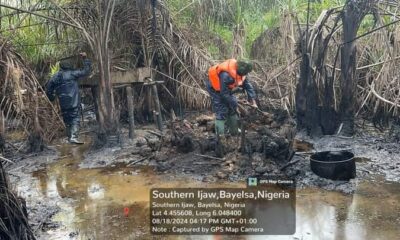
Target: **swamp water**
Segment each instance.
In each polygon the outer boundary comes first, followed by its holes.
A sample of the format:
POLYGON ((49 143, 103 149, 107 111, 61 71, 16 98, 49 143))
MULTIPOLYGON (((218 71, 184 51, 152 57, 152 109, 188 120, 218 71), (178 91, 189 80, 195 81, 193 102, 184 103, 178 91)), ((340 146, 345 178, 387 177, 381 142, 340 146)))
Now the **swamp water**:
MULTIPOLYGON (((385 182, 379 178, 366 181, 358 181, 355 194, 349 195, 317 189, 303 189, 297 191, 297 220, 296 233, 292 236, 157 236, 152 236, 149 232, 149 193, 151 188, 158 187, 245 187, 245 183, 220 182, 216 183, 206 183, 189 178, 156 173, 150 167, 142 166, 129 166, 118 164, 110 167, 86 169, 78 167, 87 149, 87 145, 79 146, 63 145, 60 149, 60 158, 54 163, 49 164, 44 168, 33 173, 29 181, 33 181, 35 187, 29 190, 30 196, 41 198, 45 201, 56 200, 60 211, 52 217, 52 221, 60 223, 60 227, 47 231, 46 239, 93 239, 97 240, 126 239, 304 239, 321 239, 325 240, 334 239, 363 239, 397 239, 400 235, 400 183, 385 182)), ((16 189, 24 187, 17 184, 16 189)))

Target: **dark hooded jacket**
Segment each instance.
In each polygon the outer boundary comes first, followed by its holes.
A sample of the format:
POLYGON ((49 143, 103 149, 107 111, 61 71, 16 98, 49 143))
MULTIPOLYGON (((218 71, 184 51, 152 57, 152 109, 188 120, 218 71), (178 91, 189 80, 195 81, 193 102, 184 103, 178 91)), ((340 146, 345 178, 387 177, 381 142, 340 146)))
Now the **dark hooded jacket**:
POLYGON ((66 110, 75 108, 80 105, 80 101, 79 86, 78 82, 79 78, 86 76, 90 73, 91 67, 91 61, 85 58, 84 63, 84 68, 76 70, 72 69, 70 65, 66 64, 60 64, 61 69, 51 78, 48 84, 46 93, 49 99, 52 101, 55 99, 55 94, 58 96, 61 110, 66 110))

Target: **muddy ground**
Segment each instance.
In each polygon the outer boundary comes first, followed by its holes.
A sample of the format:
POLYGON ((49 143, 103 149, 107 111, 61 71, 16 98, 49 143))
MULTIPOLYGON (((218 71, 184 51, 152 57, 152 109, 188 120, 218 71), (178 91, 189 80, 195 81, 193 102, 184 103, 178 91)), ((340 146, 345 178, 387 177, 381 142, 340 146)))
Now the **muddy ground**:
MULTIPOLYGON (((369 234, 376 237, 368 239, 393 239, 400 234, 398 227, 400 220, 398 213, 400 209, 400 151, 396 142, 388 141, 387 133, 380 133, 369 127, 365 128, 353 138, 346 138, 335 136, 328 136, 313 139, 301 132, 296 134, 293 147, 296 151, 291 160, 294 164, 280 170, 289 160, 285 158, 279 159, 265 158, 265 149, 261 153, 255 146, 259 141, 250 141, 253 152, 243 154, 237 149, 233 149, 223 158, 216 157, 213 147, 206 147, 214 142, 212 121, 209 114, 198 114, 177 122, 179 133, 171 133, 172 124, 167 122, 167 128, 162 134, 153 125, 137 126, 134 140, 127 139, 127 130, 123 128, 119 143, 107 148, 96 149, 93 143, 93 125, 85 121, 84 137, 86 144, 81 146, 71 146, 62 138, 42 153, 36 154, 16 154, 13 159, 17 163, 7 165, 11 180, 18 193, 26 199, 30 221, 39 239, 156 239, 148 233, 148 214, 149 188, 162 186, 169 187, 200 187, 243 186, 245 180, 248 176, 283 173, 296 179, 298 188, 298 221, 296 234, 289 237, 269 237, 273 239, 365 239, 369 234), (357 178, 349 181, 332 181, 318 177, 310 170, 308 157, 312 152, 324 150, 341 150, 350 148, 357 156, 357 178), (134 213, 128 217, 124 217, 123 212, 125 208, 131 209, 134 213), (323 219, 327 222, 316 229, 314 225, 320 224, 318 219, 323 219), (386 202, 384 207, 378 207, 381 201, 386 202)), ((276 120, 264 125, 278 135, 287 134, 287 126, 292 126, 283 120, 279 125, 276 120)), ((281 152, 279 139, 274 142, 267 142, 268 148, 281 152)), ((253 130, 250 125, 248 138, 257 138, 256 132, 261 133, 259 129, 253 130)), ((240 137, 231 137, 231 145, 240 142, 240 137)), ((182 237, 179 239, 209 239, 206 237, 182 237)), ((18 146, 21 141, 15 140, 14 145, 18 146)), ((282 154, 290 158, 290 152, 282 154)), ((268 239, 252 237, 245 239, 268 239)))

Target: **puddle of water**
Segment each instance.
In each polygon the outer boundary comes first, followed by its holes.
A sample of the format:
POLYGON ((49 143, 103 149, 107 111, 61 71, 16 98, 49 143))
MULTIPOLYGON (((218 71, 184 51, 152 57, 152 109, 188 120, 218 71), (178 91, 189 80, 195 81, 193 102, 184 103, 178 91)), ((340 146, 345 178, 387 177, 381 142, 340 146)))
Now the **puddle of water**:
POLYGON ((309 152, 315 149, 313 144, 306 141, 301 140, 297 139, 294 139, 293 144, 293 149, 297 152, 309 152))
MULTIPOLYGON (((82 159, 86 146, 76 147, 65 146, 60 149, 62 157, 56 163, 48 165, 45 169, 35 172, 33 176, 42 195, 59 199, 58 205, 63 209, 52 219, 65 225, 68 233, 65 239, 69 239, 68 232, 79 232, 78 239, 158 239, 149 234, 149 190, 154 187, 244 187, 246 183, 205 183, 185 178, 180 178, 157 174, 148 167, 128 167, 124 165, 118 165, 106 168, 82 169, 78 166, 82 159)), ((396 239, 400 233, 399 227, 400 221, 400 185, 396 183, 385 183, 377 182, 360 182, 355 195, 345 195, 335 192, 331 192, 314 189, 299 190, 297 196, 297 230, 295 236, 253 236, 241 237, 223 236, 219 239, 330 239, 396 239)), ((158 238, 160 239, 214 239, 208 236, 202 237, 171 236, 158 238)))

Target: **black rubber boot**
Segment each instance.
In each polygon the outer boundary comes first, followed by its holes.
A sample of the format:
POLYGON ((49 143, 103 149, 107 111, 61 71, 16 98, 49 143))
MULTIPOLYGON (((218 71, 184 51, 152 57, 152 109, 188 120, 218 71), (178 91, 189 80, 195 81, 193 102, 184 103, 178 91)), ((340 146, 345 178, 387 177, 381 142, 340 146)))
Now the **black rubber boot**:
POLYGON ((218 158, 223 158, 225 156, 226 150, 225 152, 226 140, 225 135, 218 135, 217 138, 217 140, 215 144, 215 153, 218 158))
POLYGON ((71 139, 71 125, 67 124, 66 125, 66 133, 68 141, 69 143, 71 139))
POLYGON ((80 141, 79 138, 79 125, 77 124, 73 124, 71 127, 71 137, 69 141, 70 143, 77 144, 84 144, 84 142, 80 141))
POLYGON ((232 136, 237 136, 239 133, 239 118, 237 114, 232 114, 234 115, 229 115, 227 118, 226 125, 228 126, 229 132, 232 136))

